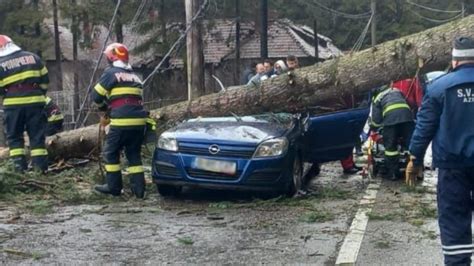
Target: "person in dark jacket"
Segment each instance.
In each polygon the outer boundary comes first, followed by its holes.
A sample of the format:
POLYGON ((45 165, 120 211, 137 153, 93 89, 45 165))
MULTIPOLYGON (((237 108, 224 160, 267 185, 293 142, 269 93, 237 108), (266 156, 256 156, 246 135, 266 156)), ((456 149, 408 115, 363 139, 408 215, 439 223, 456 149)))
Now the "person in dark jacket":
POLYGON ((424 154, 431 140, 432 142, 433 165, 438 168, 437 198, 438 208, 438 219, 445 265, 471 265, 471 256, 474 250, 472 239, 471 224, 472 220, 471 199, 474 189, 474 125, 472 117, 474 113, 474 40, 466 37, 459 37, 454 40, 452 54, 452 61, 453 71, 436 79, 429 85, 417 117, 416 127, 411 142, 410 149, 411 159, 407 167, 407 181, 412 180, 422 170, 424 154))
POLYGON ((46 131, 46 136, 50 136, 58 133, 62 131, 63 127, 64 117, 60 110, 59 106, 49 97, 47 95, 46 100, 46 105, 45 107, 47 115, 47 119, 48 123, 46 131))
POLYGON ((396 180, 401 178, 399 166, 399 153, 398 146, 400 139, 403 147, 407 151, 414 127, 414 121, 412 112, 403 95, 398 89, 392 88, 387 88, 381 92, 375 97, 372 108, 372 116, 371 127, 383 127, 383 140, 385 149, 384 153, 385 161, 384 163, 387 170, 386 174, 384 177, 391 180, 396 180))
POLYGON ((105 111, 110 110, 110 129, 106 137, 103 154, 105 162, 107 184, 95 186, 95 189, 99 192, 116 196, 121 195, 122 185, 120 158, 121 149, 124 149, 129 164, 127 169, 129 176, 131 189, 137 198, 144 198, 145 186, 144 171, 141 158, 141 148, 144 138, 148 114, 144 109, 142 99, 142 81, 134 72, 128 61, 129 57, 128 49, 125 45, 118 43, 113 43, 106 48, 104 53, 111 65, 102 75, 99 81, 95 86, 92 94, 95 103, 99 106, 99 110, 105 111))
POLYGON ((241 83, 242 85, 246 85, 250 80, 256 73, 256 69, 257 63, 253 62, 254 63, 251 63, 250 67, 248 67, 245 69, 244 70, 241 77, 241 83))
POLYGON ((47 151, 45 147, 45 132, 47 124, 47 118, 44 109, 46 97, 45 96, 48 86, 49 81, 47 69, 37 55, 23 50, 18 46, 6 35, 0 35, 0 94, 3 95, 4 123, 6 130, 6 135, 9 148, 10 157, 14 164, 16 171, 22 172, 27 170, 26 153, 24 146, 24 132, 26 129, 30 142, 30 152, 33 168, 38 171, 43 172, 47 171, 47 151))

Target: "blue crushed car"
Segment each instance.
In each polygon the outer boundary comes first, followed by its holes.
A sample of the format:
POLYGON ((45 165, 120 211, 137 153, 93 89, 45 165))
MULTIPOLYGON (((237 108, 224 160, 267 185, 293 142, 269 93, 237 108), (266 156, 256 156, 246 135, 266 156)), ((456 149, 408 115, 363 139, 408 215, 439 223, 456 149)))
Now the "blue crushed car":
POLYGON ((320 163, 343 159, 351 154, 369 114, 369 107, 367 103, 361 107, 319 115, 309 112, 302 114, 291 114, 285 113, 256 115, 239 117, 235 115, 224 117, 197 118, 188 120, 162 133, 158 140, 152 162, 152 175, 159 193, 164 196, 170 196, 178 194, 184 186, 220 189, 264 191, 274 191, 291 195, 300 189, 304 183, 303 162, 320 163))

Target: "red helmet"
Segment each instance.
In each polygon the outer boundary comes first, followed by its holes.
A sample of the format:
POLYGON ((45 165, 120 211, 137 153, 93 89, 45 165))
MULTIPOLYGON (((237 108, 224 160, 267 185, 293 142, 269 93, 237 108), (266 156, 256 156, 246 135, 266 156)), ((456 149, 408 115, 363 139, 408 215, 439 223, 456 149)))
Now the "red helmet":
POLYGON ((118 43, 113 43, 109 45, 108 45, 104 51, 104 53, 108 60, 109 60, 113 62, 119 60, 123 61, 124 62, 128 62, 129 58, 129 53, 128 49, 124 44, 118 43))
POLYGON ((8 44, 13 42, 10 37, 9 37, 5 35, 0 35, 0 48, 3 48, 8 44))

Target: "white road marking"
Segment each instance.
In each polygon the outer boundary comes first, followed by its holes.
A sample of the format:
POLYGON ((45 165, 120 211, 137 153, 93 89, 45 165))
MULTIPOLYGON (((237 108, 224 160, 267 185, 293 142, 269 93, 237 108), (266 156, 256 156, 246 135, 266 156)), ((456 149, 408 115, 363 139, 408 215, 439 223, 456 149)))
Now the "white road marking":
POLYGON ((371 212, 378 191, 381 183, 381 179, 377 179, 375 183, 369 184, 364 195, 359 204, 359 208, 354 218, 350 227, 349 232, 346 236, 340 250, 336 261, 336 265, 355 265, 359 251, 361 246, 368 222, 368 218, 367 214, 371 212))

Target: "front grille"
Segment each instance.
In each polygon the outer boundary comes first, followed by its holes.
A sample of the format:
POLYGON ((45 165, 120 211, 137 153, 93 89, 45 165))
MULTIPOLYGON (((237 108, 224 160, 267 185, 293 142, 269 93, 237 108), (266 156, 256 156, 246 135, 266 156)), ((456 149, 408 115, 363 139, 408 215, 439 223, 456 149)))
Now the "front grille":
POLYGON ((220 150, 217 154, 211 154, 209 151, 209 147, 202 147, 188 146, 181 144, 179 146, 179 152, 187 154, 196 155, 211 156, 222 157, 226 157, 243 158, 247 159, 252 157, 255 151, 255 147, 243 147, 221 146, 219 144, 220 150))
POLYGON ((236 174, 232 175, 230 175, 208 171, 196 169, 187 168, 186 171, 189 176, 196 178, 206 179, 213 180, 229 180, 229 181, 238 179, 241 173, 240 171, 236 172, 236 174))
POLYGON ((173 166, 170 166, 161 164, 157 164, 156 166, 157 172, 161 175, 173 177, 180 177, 180 174, 177 168, 173 166))
POLYGON ((255 171, 248 177, 246 182, 249 183, 255 184, 264 183, 274 182, 280 176, 281 172, 280 170, 257 170, 259 171, 255 171))

